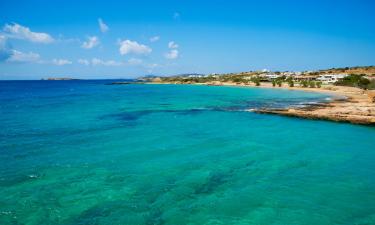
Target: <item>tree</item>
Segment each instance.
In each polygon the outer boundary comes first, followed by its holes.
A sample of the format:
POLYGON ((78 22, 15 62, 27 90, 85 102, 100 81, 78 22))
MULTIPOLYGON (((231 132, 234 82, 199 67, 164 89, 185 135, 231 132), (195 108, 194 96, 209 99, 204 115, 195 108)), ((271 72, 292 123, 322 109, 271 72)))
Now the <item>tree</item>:
POLYGON ((315 86, 316 86, 314 81, 310 81, 308 82, 309 84, 310 89, 311 88, 315 88, 315 86))
POLYGON ((309 84, 310 83, 306 80, 302 80, 301 83, 302 87, 307 88, 309 84))
POLYGON ((368 89, 371 90, 375 90, 375 80, 373 80, 375 79, 371 80, 369 84, 367 86, 368 89))
POLYGON ((316 81, 316 86, 317 88, 321 88, 322 83, 323 82, 319 81, 317 83, 316 81))
POLYGON ((278 79, 276 82, 279 87, 283 86, 282 85, 282 79, 278 79))
POLYGON ((371 83, 369 79, 363 77, 359 80, 358 85, 359 87, 366 90, 368 89, 368 85, 371 83))
POLYGON ((288 83, 289 87, 294 87, 294 82, 292 77, 290 75, 289 78, 288 76, 286 80, 288 83))
POLYGON ((241 83, 243 81, 242 78, 238 77, 235 77, 231 80, 236 83, 241 83))
POLYGON ((257 86, 260 86, 260 77, 258 76, 254 77, 250 80, 257 86))
POLYGON ((367 89, 371 82, 370 80, 364 77, 364 74, 359 75, 355 74, 351 74, 347 76, 343 78, 343 79, 336 82, 335 85, 340 86, 345 86, 358 87, 363 89, 367 89))
POLYGON ((276 85, 276 80, 274 78, 272 81, 272 86, 275 87, 276 85))

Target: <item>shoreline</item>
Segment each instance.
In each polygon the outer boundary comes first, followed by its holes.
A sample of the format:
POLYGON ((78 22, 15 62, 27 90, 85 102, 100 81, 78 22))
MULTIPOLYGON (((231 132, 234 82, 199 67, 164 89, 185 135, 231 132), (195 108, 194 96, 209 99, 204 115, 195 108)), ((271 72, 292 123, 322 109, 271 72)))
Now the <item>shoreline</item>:
POLYGON ((261 109, 255 110, 256 113, 267 114, 272 114, 293 117, 297 117, 309 119, 324 120, 339 122, 346 122, 356 124, 371 125, 375 125, 375 103, 371 102, 368 94, 369 92, 358 88, 341 86, 326 85, 319 88, 311 88, 289 87, 275 87, 277 88, 306 91, 329 94, 337 97, 328 102, 315 104, 299 108, 291 107, 284 109, 261 109))
MULTIPOLYGON (((248 87, 278 89, 314 92, 327 94, 335 96, 331 101, 327 102, 314 104, 303 107, 291 107, 283 109, 266 108, 258 109, 249 109, 249 111, 261 114, 269 114, 318 120, 325 120, 339 122, 343 122, 355 124, 370 125, 375 126, 375 103, 371 102, 370 95, 373 96, 374 91, 370 92, 358 88, 342 86, 324 85, 320 88, 289 87, 285 83, 280 87, 273 87, 271 83, 262 82, 260 86, 256 86, 253 84, 246 85, 227 82, 216 83, 192 83, 192 85, 224 86, 248 87)), ((176 83, 154 82, 153 84, 174 84, 176 83)))

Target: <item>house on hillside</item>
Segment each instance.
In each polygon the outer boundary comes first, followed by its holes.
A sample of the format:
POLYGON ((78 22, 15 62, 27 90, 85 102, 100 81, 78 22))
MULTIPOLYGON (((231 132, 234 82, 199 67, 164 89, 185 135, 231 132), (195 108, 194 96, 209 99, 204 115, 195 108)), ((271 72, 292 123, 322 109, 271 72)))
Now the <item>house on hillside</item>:
POLYGON ((202 74, 201 74, 186 74, 183 76, 190 78, 201 78, 206 76, 202 74))
POLYGON ((340 80, 341 80, 347 76, 349 75, 345 74, 323 74, 325 75, 320 75, 316 80, 320 81, 324 84, 332 84, 340 80))
POLYGON ((297 82, 306 81, 311 81, 316 80, 316 76, 312 75, 295 75, 297 76, 293 76, 293 80, 297 82))
POLYGON ((271 80, 269 81, 282 77, 282 75, 278 74, 263 74, 265 75, 261 75, 261 78, 268 80, 271 80))

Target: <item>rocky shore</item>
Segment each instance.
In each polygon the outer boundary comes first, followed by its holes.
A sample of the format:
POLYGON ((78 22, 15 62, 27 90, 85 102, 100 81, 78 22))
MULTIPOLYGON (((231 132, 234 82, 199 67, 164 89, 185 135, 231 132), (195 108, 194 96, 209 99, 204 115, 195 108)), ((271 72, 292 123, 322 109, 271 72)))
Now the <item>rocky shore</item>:
MULTIPOLYGON (((249 86, 259 88, 271 88, 275 89, 278 88, 291 90, 316 92, 329 94, 336 97, 332 98, 332 101, 325 103, 320 103, 304 106, 306 107, 279 109, 268 108, 254 109, 248 109, 253 112, 264 114, 273 114, 285 116, 305 118, 307 119, 326 120, 341 122, 346 122, 356 124, 375 125, 375 91, 365 91, 359 88, 339 86, 325 85, 320 88, 313 88, 291 87, 284 83, 281 87, 273 87, 271 83, 261 83, 260 87, 253 84, 242 85, 230 82, 211 82, 209 83, 194 83, 200 85, 227 86, 249 86)), ((156 83, 166 83, 164 82, 153 82, 156 83)))
POLYGON ((299 108, 276 109, 266 108, 254 110, 255 113, 271 114, 312 119, 327 120, 341 122, 347 122, 355 124, 375 125, 375 104, 374 100, 375 94, 373 91, 365 91, 358 88, 335 86, 324 86, 326 87, 312 89, 308 88, 297 88, 281 87, 296 90, 301 90, 325 93, 334 95, 338 97, 327 103, 318 103, 299 108))
POLYGON ((257 113, 270 114, 274 114, 286 116, 306 118, 309 119, 313 119, 328 120, 340 122, 348 122, 358 124, 375 125, 375 107, 366 103, 362 102, 358 102, 352 99, 341 101, 333 101, 329 103, 323 103, 314 105, 310 105, 302 108, 276 109, 258 109, 254 111, 257 113))

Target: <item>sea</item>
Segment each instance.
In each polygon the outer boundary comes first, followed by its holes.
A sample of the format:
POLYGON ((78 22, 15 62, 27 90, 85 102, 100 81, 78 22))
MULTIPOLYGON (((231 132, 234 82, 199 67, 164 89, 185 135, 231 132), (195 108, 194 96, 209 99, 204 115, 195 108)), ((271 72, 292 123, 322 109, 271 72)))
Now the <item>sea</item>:
POLYGON ((350 224, 365 225, 375 224, 375 127, 270 115, 258 114, 248 110, 267 107, 280 108, 292 106, 296 107, 327 100, 333 96, 317 93, 267 88, 192 85, 150 84, 109 85, 112 80, 73 80, 69 81, 0 81, 0 225, 76 224, 175 225, 229 225, 233 224, 282 225, 350 224))

